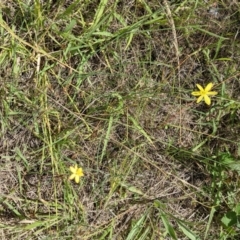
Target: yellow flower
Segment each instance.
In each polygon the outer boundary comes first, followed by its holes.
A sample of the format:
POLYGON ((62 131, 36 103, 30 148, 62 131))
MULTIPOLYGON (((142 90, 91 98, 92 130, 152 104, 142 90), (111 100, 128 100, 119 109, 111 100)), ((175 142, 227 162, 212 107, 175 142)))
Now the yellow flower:
POLYGON ((199 103, 203 98, 205 102, 208 106, 209 105, 211 104, 211 100, 209 96, 213 96, 217 94, 217 92, 213 91, 209 91, 212 89, 213 85, 213 83, 209 83, 205 88, 205 90, 201 85, 197 84, 196 84, 198 88, 201 91, 196 91, 192 92, 192 95, 195 96, 199 96, 197 100, 197 103, 199 103))
POLYGON ((78 183, 80 182, 80 177, 84 176, 82 168, 78 168, 78 167, 76 164, 73 168, 71 165, 70 170, 72 173, 70 177, 69 178, 70 180, 75 179, 75 182, 78 183))

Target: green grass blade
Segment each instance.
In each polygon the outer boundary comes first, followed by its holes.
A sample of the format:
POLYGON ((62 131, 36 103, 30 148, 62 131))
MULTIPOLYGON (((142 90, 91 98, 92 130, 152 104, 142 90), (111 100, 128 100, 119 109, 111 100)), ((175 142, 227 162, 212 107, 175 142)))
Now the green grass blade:
POLYGON ((179 227, 188 238, 192 240, 199 240, 200 238, 195 234, 184 224, 180 221, 177 221, 179 227))
POLYGON ((131 116, 129 116, 129 120, 131 120, 131 122, 132 122, 134 126, 137 130, 138 131, 149 141, 149 143, 153 144, 153 142, 151 138, 144 130, 137 121, 138 120, 136 120, 131 116))
POLYGON ((165 214, 161 214, 161 218, 165 227, 166 231, 171 237, 172 239, 177 240, 177 238, 176 233, 174 229, 168 220, 165 214))
POLYGON ((102 151, 101 154, 100 161, 102 161, 106 153, 107 146, 110 138, 110 135, 113 124, 113 119, 114 119, 112 115, 111 115, 108 122, 108 126, 106 134, 104 138, 102 151))
POLYGON ((140 233, 141 233, 143 226, 144 220, 145 222, 146 217, 144 214, 131 228, 131 229, 128 235, 127 236, 126 240, 137 240, 140 233))
POLYGON ((98 6, 96 13, 94 17, 93 23, 92 25, 93 27, 97 25, 102 17, 104 11, 108 2, 108 0, 101 0, 101 1, 98 6))
POLYGON ((216 211, 216 208, 214 207, 212 207, 211 210, 209 217, 209 218, 206 229, 204 237, 204 239, 208 239, 208 236, 207 235, 209 231, 213 218, 216 211))

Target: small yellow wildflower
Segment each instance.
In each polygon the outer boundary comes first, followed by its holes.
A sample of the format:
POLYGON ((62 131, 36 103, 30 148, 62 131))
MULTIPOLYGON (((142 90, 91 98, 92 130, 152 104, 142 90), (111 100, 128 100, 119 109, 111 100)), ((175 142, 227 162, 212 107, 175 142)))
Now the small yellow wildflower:
POLYGON ((71 165, 70 170, 72 173, 70 177, 69 178, 70 180, 75 179, 75 182, 78 183, 80 182, 80 177, 84 176, 82 168, 78 168, 78 167, 76 164, 73 168, 71 165))
POLYGON ((197 84, 196 84, 198 88, 201 91, 195 91, 191 93, 194 96, 199 96, 197 100, 197 103, 199 103, 203 98, 205 102, 208 106, 209 105, 211 104, 211 100, 209 96, 213 96, 217 94, 217 92, 213 91, 209 91, 212 89, 213 85, 213 83, 209 83, 205 88, 205 90, 201 85, 197 84))

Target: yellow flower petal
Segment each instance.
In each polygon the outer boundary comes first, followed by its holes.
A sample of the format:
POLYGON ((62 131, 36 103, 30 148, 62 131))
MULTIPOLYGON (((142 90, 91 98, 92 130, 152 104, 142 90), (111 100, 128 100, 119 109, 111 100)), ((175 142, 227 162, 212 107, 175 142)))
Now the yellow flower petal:
POLYGON ((76 166, 74 167, 70 166, 70 171, 73 173, 77 172, 76 171, 76 166))
POLYGON ((75 178, 75 182, 78 183, 80 182, 80 176, 76 175, 75 178))
POLYGON ((190 93, 194 96, 200 96, 201 94, 201 92, 200 91, 197 91, 190 93))
POLYGON ((213 83, 209 83, 204 90, 206 91, 204 92, 209 92, 212 88, 213 87, 213 83))
POLYGON ((204 95, 204 100, 207 105, 210 105, 211 103, 211 99, 206 95, 204 95))
POLYGON ((78 176, 84 176, 82 169, 83 168, 79 168, 76 173, 78 176))
POLYGON ((203 95, 202 95, 197 99, 197 103, 198 103, 203 99, 203 95))
POLYGON ((196 85, 199 89, 200 91, 204 91, 203 87, 201 85, 197 84, 196 85))
POLYGON ((68 178, 71 180, 75 178, 75 174, 73 174, 68 178))

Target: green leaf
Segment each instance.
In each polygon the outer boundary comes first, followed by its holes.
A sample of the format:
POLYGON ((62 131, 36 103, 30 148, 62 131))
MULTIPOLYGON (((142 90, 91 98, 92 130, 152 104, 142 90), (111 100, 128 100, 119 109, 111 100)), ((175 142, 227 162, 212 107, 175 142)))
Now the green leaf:
POLYGON ((97 25, 101 18, 105 9, 105 8, 107 5, 108 0, 101 0, 101 2, 100 2, 96 12, 95 17, 94 15, 93 25, 97 25))
POLYGON ((162 213, 161 218, 162 220, 164 225, 167 232, 173 239, 177 240, 176 234, 172 226, 169 222, 165 215, 163 214, 162 213))
POLYGON ((136 193, 140 195, 143 195, 142 191, 133 186, 131 186, 127 189, 130 191, 134 193, 136 193))
POLYGON ((146 217, 144 214, 137 222, 137 223, 132 226, 132 228, 127 237, 126 240, 134 240, 138 238, 135 238, 139 235, 142 230, 143 226, 142 226, 144 221, 146 217))
POLYGON ((68 25, 67 25, 63 31, 64 32, 68 32, 72 31, 72 30, 75 26, 77 23, 77 21, 73 19, 73 21, 72 19, 68 25))
POLYGON ((38 222, 35 222, 31 224, 26 225, 24 228, 26 230, 32 230, 36 228, 45 224, 45 223, 41 221, 36 221, 38 222))
POLYGON ((226 152, 222 152, 220 153, 219 154, 219 162, 226 166, 235 162, 235 159, 234 158, 230 153, 226 152))
POLYGON ((230 169, 237 172, 239 176, 240 174, 240 163, 238 160, 237 162, 230 164, 229 167, 230 169))
POLYGON ((216 208, 214 207, 212 207, 211 210, 209 217, 209 218, 206 229, 204 237, 204 239, 207 239, 207 235, 209 231, 211 223, 213 219, 213 217, 216 211, 216 208))
POLYGON ((240 215, 240 203, 238 203, 235 208, 235 211, 237 215, 240 215))
POLYGON ((151 231, 151 229, 149 225, 144 231, 145 232, 141 233, 141 235, 138 239, 138 240, 142 240, 149 239, 148 236, 148 235, 151 231))
POLYGON ((188 238, 192 240, 195 240, 200 239, 186 226, 184 226, 186 225, 181 222, 178 222, 178 225, 179 227, 188 238))
POLYGON ((119 184, 123 187, 124 187, 131 192, 141 195, 144 195, 144 193, 139 189, 134 186, 129 186, 126 184, 122 182, 119 184))
POLYGON ((227 227, 233 226, 233 225, 237 224, 237 216, 235 212, 233 211, 229 211, 231 212, 228 212, 222 217, 221 222, 227 227))
POLYGON ((9 202, 6 200, 2 202, 4 203, 2 204, 5 204, 8 208, 10 210, 17 216, 20 217, 22 216, 20 212, 9 202))
POLYGON ((93 35, 98 36, 102 36, 111 37, 115 36, 111 33, 106 31, 102 31, 100 32, 94 32, 93 35))

